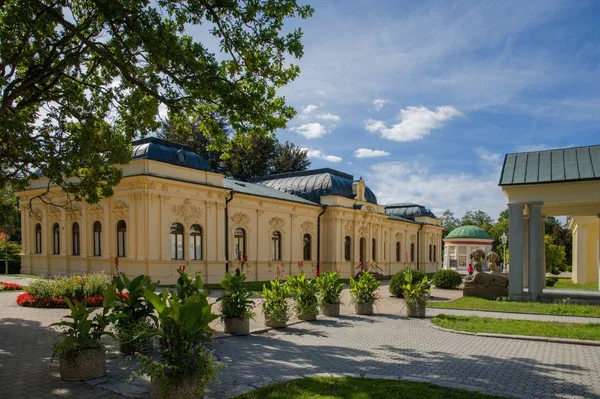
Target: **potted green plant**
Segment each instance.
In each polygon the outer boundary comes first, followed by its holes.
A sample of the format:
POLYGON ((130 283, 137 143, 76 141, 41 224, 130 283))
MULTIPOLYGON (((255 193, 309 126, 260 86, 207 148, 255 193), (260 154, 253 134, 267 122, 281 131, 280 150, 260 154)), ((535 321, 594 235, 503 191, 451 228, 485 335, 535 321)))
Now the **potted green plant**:
POLYGON ((144 289, 144 295, 146 299, 154 308, 157 314, 157 328, 147 331, 148 335, 156 338, 158 343, 158 353, 136 354, 140 360, 140 369, 133 375, 148 374, 151 378, 151 397, 175 399, 179 398, 202 397, 205 389, 209 382, 215 379, 218 371, 218 364, 211 350, 206 347, 214 331, 209 324, 219 316, 212 313, 211 305, 208 301, 207 296, 200 290, 192 290, 182 297, 170 289, 163 291, 160 295, 149 289, 144 289))
POLYGON ((323 315, 328 316, 336 317, 340 315, 341 294, 344 287, 343 283, 339 282, 340 274, 337 272, 326 272, 319 275, 316 280, 321 311, 323 315))
POLYGON ((238 268, 233 275, 226 274, 220 285, 223 289, 223 293, 217 300, 221 306, 221 311, 220 315, 225 327, 225 333, 236 335, 247 335, 250 330, 250 319, 254 317, 253 307, 254 303, 250 298, 253 293, 244 286, 246 278, 245 274, 241 272, 238 268))
POLYGON ((405 274, 405 283, 402 287, 407 309, 407 315, 411 317, 425 318, 426 304, 429 298, 430 290, 428 281, 426 276, 418 281, 413 281, 412 271, 408 269, 405 274))
POLYGON ((312 279, 307 279, 305 274, 297 276, 292 276, 288 277, 287 283, 290 288, 294 302, 294 306, 298 319, 306 321, 316 320, 318 312, 318 307, 317 288, 316 281, 312 279))
POLYGON ((152 282, 149 276, 140 275, 131 280, 123 273, 118 273, 113 280, 113 284, 116 289, 116 299, 113 305, 110 317, 111 321, 115 324, 116 337, 119 343, 120 352, 129 355, 139 351, 147 351, 151 348, 151 343, 148 339, 142 338, 143 333, 146 329, 151 328, 151 321, 156 319, 153 313, 153 306, 144 298, 144 289, 155 291, 158 284, 157 282, 152 282))
POLYGON ((381 283, 375 279, 372 274, 365 272, 359 274, 358 279, 350 278, 350 292, 352 299, 352 301, 355 305, 355 313, 361 315, 369 315, 373 314, 373 310, 374 304, 380 299, 380 295, 377 291, 381 283))
POLYGON ((58 355, 60 378, 67 381, 82 381, 101 377, 106 374, 105 350, 101 342, 102 335, 111 335, 106 329, 109 323, 107 313, 115 298, 115 292, 113 287, 109 287, 104 293, 103 312, 90 318, 93 308, 87 308, 87 299, 75 303, 66 297, 64 299, 70 310, 69 321, 65 320, 50 325, 62 327, 62 332, 53 345, 53 358, 58 355))
POLYGON ((265 318, 265 324, 267 327, 278 328, 282 328, 286 326, 291 314, 288 300, 291 296, 290 288, 286 283, 279 278, 275 280, 270 281, 270 288, 263 284, 263 290, 260 294, 262 298, 262 303, 261 307, 265 318))

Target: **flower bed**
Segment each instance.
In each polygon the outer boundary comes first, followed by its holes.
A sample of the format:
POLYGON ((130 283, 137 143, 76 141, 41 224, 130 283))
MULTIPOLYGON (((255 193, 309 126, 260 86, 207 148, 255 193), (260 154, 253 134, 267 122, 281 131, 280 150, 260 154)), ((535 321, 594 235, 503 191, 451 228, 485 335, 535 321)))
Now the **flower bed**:
POLYGON ((0 281, 0 291, 11 291, 9 290, 21 291, 24 289, 23 288, 20 284, 14 283, 4 282, 0 281))
MULTIPOLYGON (((62 297, 39 298, 27 292, 19 295, 16 301, 18 305, 26 307, 47 308, 68 308, 68 306, 62 297)), ((101 307, 103 304, 104 297, 100 295, 87 296, 87 307, 101 307)), ((74 303, 81 302, 81 299, 73 299, 74 303)))

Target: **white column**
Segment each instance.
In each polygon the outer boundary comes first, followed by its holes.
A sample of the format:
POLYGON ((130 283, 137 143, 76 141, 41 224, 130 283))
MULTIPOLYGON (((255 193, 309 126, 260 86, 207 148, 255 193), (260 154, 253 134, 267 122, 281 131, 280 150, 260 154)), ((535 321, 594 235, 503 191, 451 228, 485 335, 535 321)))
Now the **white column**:
POLYGON ((509 204, 509 244, 510 252, 509 295, 512 300, 522 300, 523 292, 523 208, 523 204, 509 204))
POLYGON ((530 219, 529 217, 529 293, 532 300, 537 301, 542 291, 543 287, 541 284, 540 274, 544 272, 542 269, 544 243, 542 239, 543 235, 543 226, 541 214, 541 209, 542 203, 531 203, 529 206, 530 219))

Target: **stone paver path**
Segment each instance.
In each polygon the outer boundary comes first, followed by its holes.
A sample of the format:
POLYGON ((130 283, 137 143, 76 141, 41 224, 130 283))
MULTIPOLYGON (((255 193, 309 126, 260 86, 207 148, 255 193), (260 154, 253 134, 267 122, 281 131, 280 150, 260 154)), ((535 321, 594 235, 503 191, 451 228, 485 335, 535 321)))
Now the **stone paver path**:
MULTIPOLYGON (((315 373, 350 373, 356 375, 406 377, 454 386, 461 386, 486 392, 529 398, 579 397, 586 398, 600 398, 600 347, 467 336, 430 328, 422 321, 408 319, 400 315, 402 300, 387 298, 379 309, 380 314, 369 317, 345 314, 338 319, 322 318, 312 323, 300 323, 282 330, 244 337, 232 337, 215 341, 215 350, 224 363, 219 383, 212 384, 206 398, 225 398, 269 383, 315 373)), ((5 388, 2 393, 2 398, 40 398, 57 397, 90 398, 148 397, 149 384, 146 379, 132 386, 123 382, 133 368, 132 361, 111 355, 108 364, 108 378, 90 383, 67 383, 59 380, 57 363, 50 364, 52 333, 42 329, 66 314, 64 309, 53 310, 21 308, 14 303, 15 293, 0 294, 0 380, 5 388)))
POLYGON ((532 314, 524 313, 511 313, 471 310, 457 309, 435 308, 427 308, 427 317, 434 317, 440 314, 444 314, 460 316, 473 316, 493 318, 523 320, 544 321, 570 323, 591 323, 600 324, 600 318, 557 315, 532 314))

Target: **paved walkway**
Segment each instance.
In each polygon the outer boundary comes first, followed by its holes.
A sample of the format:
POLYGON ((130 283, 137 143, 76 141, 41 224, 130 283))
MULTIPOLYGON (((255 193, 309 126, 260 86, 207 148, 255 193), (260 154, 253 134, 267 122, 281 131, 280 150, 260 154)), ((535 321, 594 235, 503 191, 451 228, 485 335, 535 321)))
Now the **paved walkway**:
MULTIPOLYGON (((422 321, 408 319, 400 315, 403 301, 393 298, 384 298, 378 314, 370 317, 345 314, 339 319, 322 318, 312 323, 300 323, 282 330, 244 337, 233 337, 215 341, 215 349, 224 364, 219 383, 212 384, 206 398, 226 398, 269 383, 315 373, 348 373, 371 376, 378 375, 416 379, 452 386, 461 386, 486 392, 528 398, 580 397, 600 399, 600 347, 499 339, 456 334, 427 327, 422 321)), ((132 385, 123 383, 135 366, 131 361, 111 353, 108 363, 108 377, 89 383, 66 383, 58 379, 58 365, 50 362, 52 338, 55 334, 42 328, 66 315, 65 309, 34 309, 18 307, 14 302, 16 293, 2 293, 0 297, 0 382, 4 388, 2 398, 42 398, 54 397, 89 398, 148 397, 149 384, 147 379, 132 385)))

